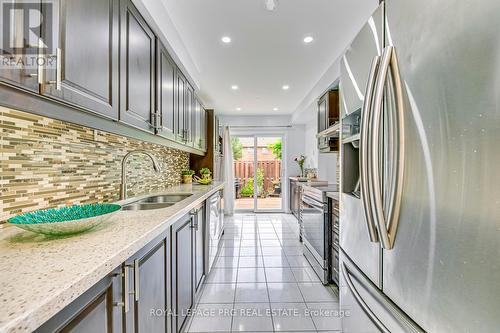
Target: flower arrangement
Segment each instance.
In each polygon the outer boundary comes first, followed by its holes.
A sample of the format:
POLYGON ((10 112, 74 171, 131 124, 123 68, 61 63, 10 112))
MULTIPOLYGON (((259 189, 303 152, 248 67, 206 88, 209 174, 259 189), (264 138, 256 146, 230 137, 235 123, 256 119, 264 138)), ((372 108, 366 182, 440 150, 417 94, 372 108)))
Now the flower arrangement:
POLYGON ((301 171, 301 177, 304 177, 304 165, 306 158, 306 156, 302 155, 298 156, 300 157, 295 157, 294 160, 299 166, 299 167, 301 171))

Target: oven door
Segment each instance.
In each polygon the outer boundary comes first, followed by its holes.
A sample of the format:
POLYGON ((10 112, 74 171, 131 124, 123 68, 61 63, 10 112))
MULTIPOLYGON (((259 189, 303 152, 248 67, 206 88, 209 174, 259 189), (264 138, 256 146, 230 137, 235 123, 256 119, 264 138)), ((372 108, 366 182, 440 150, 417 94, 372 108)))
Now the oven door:
POLYGON ((328 234, 324 204, 304 194, 302 197, 301 209, 302 207, 302 225, 304 249, 304 254, 316 272, 318 276, 325 284, 329 282, 329 275, 328 271, 329 267, 328 250, 329 252, 328 234))

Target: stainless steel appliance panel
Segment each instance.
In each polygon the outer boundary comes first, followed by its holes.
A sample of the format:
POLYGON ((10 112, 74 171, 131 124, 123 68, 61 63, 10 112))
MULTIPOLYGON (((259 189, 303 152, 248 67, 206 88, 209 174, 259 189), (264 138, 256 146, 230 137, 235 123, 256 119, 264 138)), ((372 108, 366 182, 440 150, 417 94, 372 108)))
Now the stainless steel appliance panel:
MULTIPOLYGON (((384 33, 384 7, 382 3, 375 11, 361 30, 347 50, 341 64, 341 90, 343 99, 342 106, 348 114, 362 108, 365 90, 369 76, 373 59, 381 54, 384 43, 383 37, 384 33)), ((366 221, 365 208, 361 200, 349 194, 340 193, 340 202, 341 209, 340 216, 341 221, 340 234, 340 246, 359 267, 377 286, 381 286, 380 258, 381 254, 379 243, 370 242, 366 221)))
POLYGON ((380 269, 381 249, 379 243, 374 243, 370 242, 368 232, 366 226, 366 220, 361 200, 349 194, 341 193, 340 226, 340 246, 345 252, 374 284, 381 286, 380 276, 381 272, 380 269))
POLYGON ((356 37, 346 52, 341 62, 341 83, 342 117, 362 108, 364 98, 365 88, 367 84, 371 64, 374 57, 380 55, 383 47, 384 19, 384 14, 383 5, 380 5, 372 15, 356 37))
MULTIPOLYGON (((386 4, 387 22, 387 45, 394 45, 397 52, 404 90, 405 138, 405 166, 401 212, 393 249, 383 251, 383 292, 424 329, 429 332, 496 332, 500 326, 500 259, 500 174, 498 170, 500 163, 500 31, 497 24, 500 20, 500 1, 486 0, 478 2, 445 0, 429 0, 424 5, 419 0, 401 1, 388 0, 386 4)), ((392 112, 389 104, 385 112, 392 112)))
POLYGON ((217 192, 210 197, 207 201, 206 210, 206 215, 208 220, 207 225, 208 229, 206 233, 207 237, 207 243, 206 251, 207 261, 206 273, 210 272, 216 257, 219 247, 220 239, 222 235, 223 231, 223 215, 221 209, 221 199, 220 194, 221 193, 217 192))
POLYGON ((422 329, 417 325, 394 305, 390 300, 386 298, 378 288, 370 282, 367 278, 348 258, 341 250, 340 257, 340 308, 343 312, 342 323, 342 332, 346 333, 350 332, 355 333, 398 333, 402 332, 423 333, 422 329))
POLYGON ((327 219, 325 203, 318 201, 305 193, 302 195, 301 206, 302 239, 304 246, 304 254, 321 281, 326 285, 330 280, 330 257, 329 246, 330 242, 329 235, 329 228, 327 227, 328 219, 327 219))
POLYGON ((324 259, 325 247, 325 210, 324 203, 315 201, 304 195, 302 198, 303 209, 302 213, 303 233, 303 239, 307 241, 310 246, 324 259))

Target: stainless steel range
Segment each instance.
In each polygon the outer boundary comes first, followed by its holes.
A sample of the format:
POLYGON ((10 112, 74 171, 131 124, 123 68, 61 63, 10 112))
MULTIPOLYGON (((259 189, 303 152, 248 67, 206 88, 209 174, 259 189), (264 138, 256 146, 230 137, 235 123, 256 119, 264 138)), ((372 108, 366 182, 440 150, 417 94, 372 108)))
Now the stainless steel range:
POLYGON ((300 216, 302 239, 304 247, 304 255, 311 265, 324 285, 332 282, 332 254, 331 250, 332 244, 332 225, 329 212, 328 203, 327 192, 337 192, 338 188, 336 184, 325 186, 315 186, 315 187, 304 185, 302 187, 302 198, 300 208, 300 216))

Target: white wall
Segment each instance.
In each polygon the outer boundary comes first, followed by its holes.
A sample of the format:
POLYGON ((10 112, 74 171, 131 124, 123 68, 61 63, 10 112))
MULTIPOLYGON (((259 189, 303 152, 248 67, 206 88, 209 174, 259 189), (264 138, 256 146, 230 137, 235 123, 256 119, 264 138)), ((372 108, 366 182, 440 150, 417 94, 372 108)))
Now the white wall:
POLYGON ((230 131, 232 135, 284 135, 284 144, 282 153, 283 157, 283 169, 284 175, 282 185, 282 189, 284 205, 284 210, 289 213, 288 184, 288 177, 299 175, 300 170, 297 164, 294 160, 295 157, 305 153, 305 130, 304 125, 299 124, 288 127, 282 127, 290 124, 290 116, 220 116, 220 124, 230 126, 230 131), (237 126, 255 126, 257 127, 243 128, 237 126))

